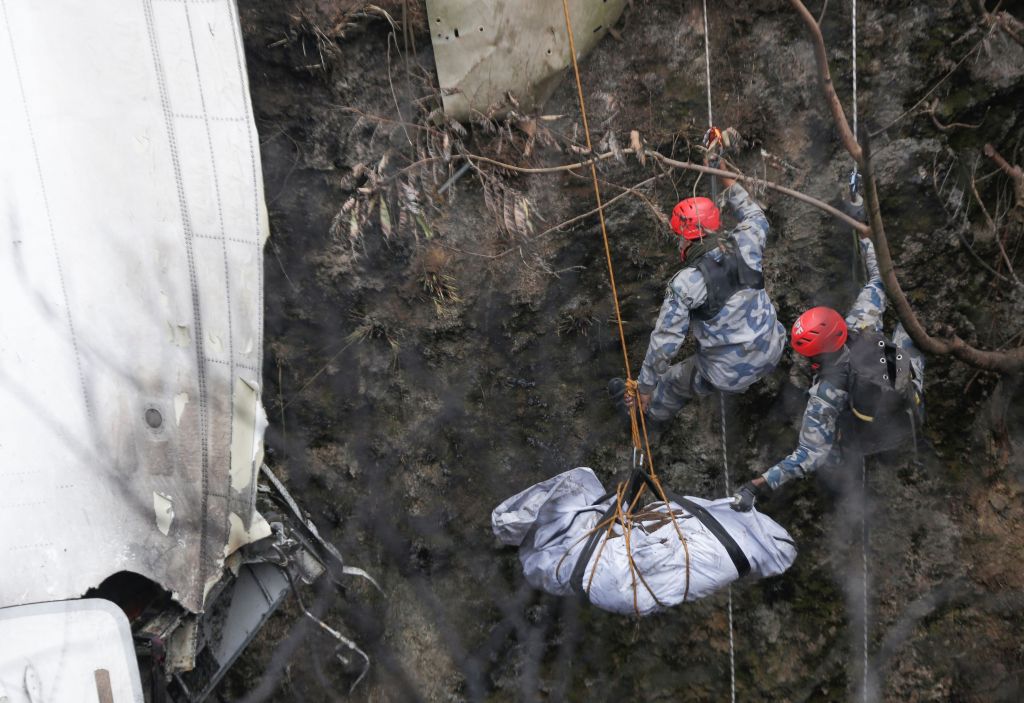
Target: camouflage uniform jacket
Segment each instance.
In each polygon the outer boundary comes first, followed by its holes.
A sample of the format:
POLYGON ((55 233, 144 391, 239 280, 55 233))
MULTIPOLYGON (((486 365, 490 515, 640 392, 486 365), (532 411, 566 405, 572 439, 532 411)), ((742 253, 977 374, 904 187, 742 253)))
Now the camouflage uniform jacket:
MULTIPOLYGON (((821 375, 815 376, 815 381, 808 392, 809 398, 804 414, 797 447, 795 451, 764 473, 763 477, 773 490, 793 478, 802 477, 820 468, 828 459, 835 440, 837 417, 849 406, 847 389, 838 387, 835 382, 821 375)), ((868 329, 880 331, 886 300, 873 245, 869 239, 860 239, 860 245, 869 276, 868 280, 845 319, 850 332, 868 329)), ((848 365, 849 352, 844 345, 839 358, 833 363, 840 368, 848 365)))
MULTIPOLYGON (((701 306, 707 300, 707 288, 702 274, 692 265, 677 272, 669 284, 638 380, 640 393, 650 393, 667 370, 691 328, 698 344, 697 367, 701 375, 720 390, 739 392, 769 373, 777 364, 785 345, 785 331, 765 290, 743 289, 733 294, 716 316, 706 321, 691 319, 690 311, 701 306)), ((729 236, 749 267, 760 272, 769 224, 763 212, 738 182, 723 192, 739 223, 729 236)), ((714 248, 704 256, 721 257, 722 251, 714 248)))

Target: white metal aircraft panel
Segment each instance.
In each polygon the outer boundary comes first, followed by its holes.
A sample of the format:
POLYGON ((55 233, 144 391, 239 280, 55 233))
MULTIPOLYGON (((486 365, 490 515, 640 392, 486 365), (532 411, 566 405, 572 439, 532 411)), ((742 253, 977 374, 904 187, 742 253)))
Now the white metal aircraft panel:
POLYGON ((268 233, 258 150, 236 8, 231 0, 0 1, 0 325, 0 606, 77 597, 116 571, 134 571, 159 582, 190 610, 201 610, 207 586, 218 579, 226 553, 265 533, 265 523, 254 512, 255 470, 259 465, 265 421, 259 399, 262 357, 262 247, 268 233))

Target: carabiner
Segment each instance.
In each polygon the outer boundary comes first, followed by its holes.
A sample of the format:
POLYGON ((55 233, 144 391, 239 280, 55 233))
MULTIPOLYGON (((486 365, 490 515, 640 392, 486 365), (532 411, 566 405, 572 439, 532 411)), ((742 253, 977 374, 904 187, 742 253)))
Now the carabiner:
POLYGON ((852 203, 856 201, 861 190, 862 182, 862 178, 855 166, 850 175, 849 183, 850 199, 852 203))
POLYGON ((703 144, 706 150, 710 150, 717 145, 723 145, 723 137, 722 132, 718 127, 710 126, 703 137, 703 144))
POLYGON ((632 465, 633 469, 642 469, 644 464, 644 453, 641 448, 633 447, 633 461, 632 465))

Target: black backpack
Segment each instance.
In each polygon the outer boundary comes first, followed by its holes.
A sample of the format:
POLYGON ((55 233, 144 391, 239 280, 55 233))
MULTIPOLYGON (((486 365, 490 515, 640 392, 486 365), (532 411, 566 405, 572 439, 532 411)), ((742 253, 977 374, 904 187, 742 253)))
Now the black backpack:
POLYGON ((703 276, 707 290, 707 298, 702 305, 691 310, 691 316, 706 322, 718 314, 732 295, 741 289, 764 289, 763 274, 747 265, 737 247, 733 244, 725 251, 720 259, 716 260, 706 255, 701 256, 693 265, 703 276))
POLYGON ((849 344, 849 371, 847 385, 849 396, 850 417, 846 425, 862 452, 867 454, 890 450, 908 442, 915 442, 921 419, 921 399, 913 382, 913 374, 909 357, 878 331, 865 330, 851 334, 849 344))

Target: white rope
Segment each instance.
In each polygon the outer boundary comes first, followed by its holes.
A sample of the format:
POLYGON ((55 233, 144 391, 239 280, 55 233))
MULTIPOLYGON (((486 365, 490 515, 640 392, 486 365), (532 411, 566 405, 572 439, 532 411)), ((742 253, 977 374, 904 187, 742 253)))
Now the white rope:
MULTIPOLYGON (((857 77, 857 0, 851 0, 851 21, 852 73, 852 122, 854 139, 859 143, 858 130, 858 100, 857 77)), ((857 265, 860 258, 860 251, 857 231, 852 231, 854 253, 852 267, 853 280, 857 279, 857 265)), ((858 175, 858 168, 856 160, 854 160, 851 189, 858 175)), ((861 197, 859 191, 856 196, 861 197)))
POLYGON ((856 0, 852 0, 851 24, 852 34, 852 113, 853 131, 855 140, 859 140, 858 133, 858 108, 857 85, 857 4, 856 0))
MULTIPOLYGON (((735 654, 733 627, 733 611, 731 583, 727 593, 727 601, 729 637, 731 699, 732 703, 736 702, 735 654)), ((727 431, 725 405, 725 393, 719 392, 721 415, 722 443, 722 450, 726 495, 731 494, 731 484, 729 476, 727 445, 727 431)))
MULTIPOLYGON (((862 528, 862 648, 863 652, 862 673, 862 700, 867 703, 869 696, 868 686, 869 676, 869 606, 868 558, 867 487, 866 458, 861 454, 862 482, 861 508, 862 528)), ((855 141, 859 142, 858 129, 857 49, 857 0, 851 0, 851 40, 852 86, 852 124, 855 141)), ((856 268, 857 256, 859 250, 856 233, 854 233, 854 244, 855 250, 854 265, 856 268)), ((855 160, 853 171, 855 178, 857 173, 857 165, 855 160)))
POLYGON ((867 513, 867 484, 866 459, 862 454, 861 458, 862 470, 862 503, 861 507, 862 525, 862 578, 863 638, 863 667, 862 700, 866 703, 869 697, 868 692, 869 651, 868 642, 869 633, 868 610, 868 536, 867 513))
POLYGON ((708 112, 708 124, 709 128, 714 125, 712 111, 711 86, 710 63, 709 37, 707 3, 706 0, 703 0, 704 39, 705 47, 706 79, 707 104, 708 112))
POLYGON ((726 429, 725 394, 719 391, 721 414, 722 440, 722 448, 725 483, 726 494, 731 493, 731 484, 729 476, 726 429))

